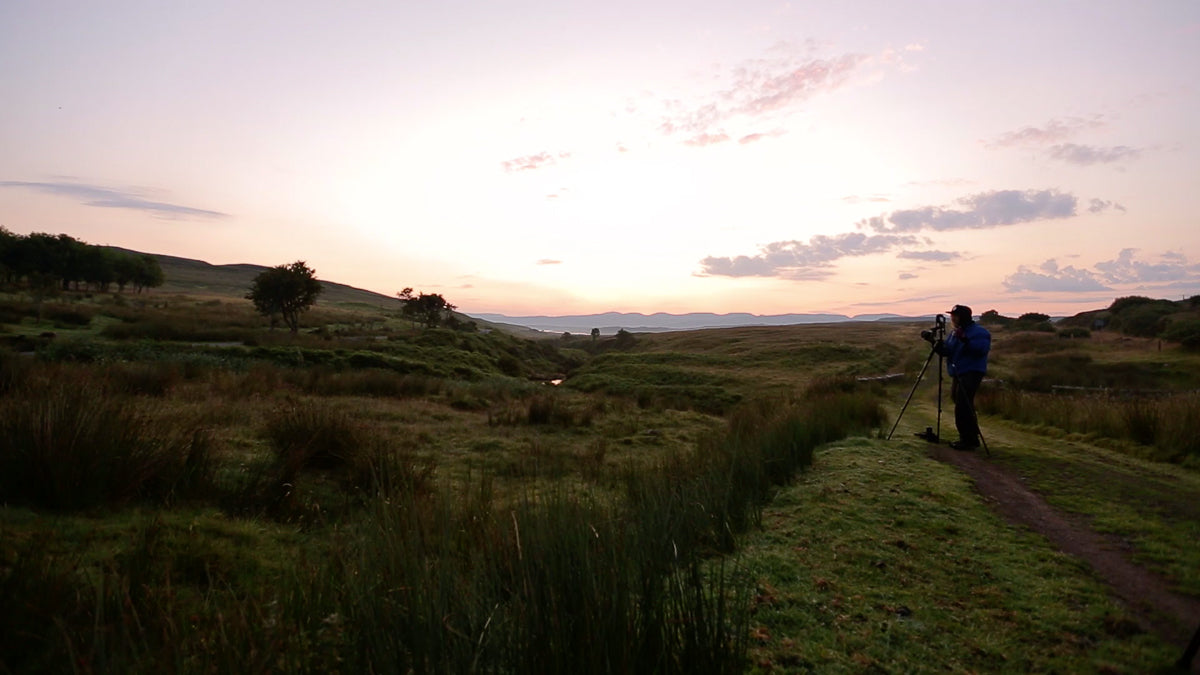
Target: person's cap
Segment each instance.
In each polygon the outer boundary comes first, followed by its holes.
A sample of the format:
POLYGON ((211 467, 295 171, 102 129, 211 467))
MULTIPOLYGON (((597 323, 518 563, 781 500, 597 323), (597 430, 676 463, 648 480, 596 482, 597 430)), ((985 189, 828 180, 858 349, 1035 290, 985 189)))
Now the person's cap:
POLYGON ((972 316, 972 311, 969 306, 961 305, 955 305, 950 311, 949 309, 949 314, 954 315, 965 316, 969 318, 972 316))

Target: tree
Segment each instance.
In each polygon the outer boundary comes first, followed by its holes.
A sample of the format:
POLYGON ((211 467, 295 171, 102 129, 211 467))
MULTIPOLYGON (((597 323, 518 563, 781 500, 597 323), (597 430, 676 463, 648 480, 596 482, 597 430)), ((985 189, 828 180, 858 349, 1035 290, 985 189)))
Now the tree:
POLYGON ((136 256, 130 253, 118 252, 113 256, 113 281, 118 285, 118 291, 123 293, 126 286, 133 282, 138 276, 140 272, 142 261, 136 256))
POLYGON ((421 293, 414 296, 411 286, 396 294, 402 304, 402 314, 407 317, 429 328, 437 327, 442 323, 444 315, 454 310, 456 306, 447 302, 442 295, 421 293))
POLYGON ((19 253, 22 238, 0 225, 0 280, 6 284, 14 284, 17 279, 16 269, 17 265, 16 261, 19 253))
POLYGON ((103 247, 84 244, 77 253, 78 258, 77 263, 76 286, 81 280, 86 285, 102 292, 107 292, 110 285, 115 279, 115 255, 103 247))
POLYGON ((292 333, 298 333, 299 314, 313 305, 322 288, 315 276, 315 271, 307 266, 304 261, 298 261, 288 265, 280 265, 261 272, 255 278, 246 298, 252 300, 256 310, 265 316, 272 317, 277 314, 281 316, 292 333))
POLYGON ((593 343, 599 338, 600 334, 600 328, 591 328, 591 336, 593 343))
MULTIPOLYGON (((150 288, 162 286, 165 280, 165 276, 157 259, 150 255, 142 255, 137 258, 137 263, 132 281, 138 294, 145 288, 150 288)), ((320 292, 320 286, 316 293, 320 292)))

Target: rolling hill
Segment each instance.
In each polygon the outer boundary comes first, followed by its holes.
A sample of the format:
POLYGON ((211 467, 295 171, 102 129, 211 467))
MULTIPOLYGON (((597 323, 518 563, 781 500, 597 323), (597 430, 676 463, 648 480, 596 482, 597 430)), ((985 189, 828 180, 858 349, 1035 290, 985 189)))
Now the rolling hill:
MULTIPOLYGON (((165 292, 194 295, 242 298, 246 295, 256 275, 268 269, 268 266, 252 264, 236 264, 214 265, 203 261, 161 254, 145 253, 117 247, 106 247, 118 251, 139 255, 150 255, 157 260, 163 271, 165 280, 161 290, 165 292)), ((400 305, 396 298, 334 282, 321 280, 323 291, 321 298, 323 302, 349 307, 357 306, 396 310, 400 305)))

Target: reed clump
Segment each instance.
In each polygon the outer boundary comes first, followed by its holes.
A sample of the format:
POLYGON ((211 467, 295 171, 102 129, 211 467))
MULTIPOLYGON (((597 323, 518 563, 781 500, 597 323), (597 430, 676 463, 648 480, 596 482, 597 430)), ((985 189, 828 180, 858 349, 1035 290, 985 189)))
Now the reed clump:
POLYGON ((59 367, 26 380, 0 399, 0 502, 31 506, 58 511, 74 511, 141 500, 162 503, 174 497, 206 490, 212 476, 211 439, 203 428, 160 429, 132 403, 130 395, 79 369, 59 367))
POLYGON ((1147 455, 1153 459, 1191 464, 1200 461, 1200 437, 1195 433, 1200 427, 1200 393, 1191 392, 1146 396, 1137 396, 1101 393, 1069 394, 1053 394, 1005 389, 981 392, 978 402, 979 410, 1026 424, 1049 426, 1068 432, 1133 442, 1144 447, 1147 455))

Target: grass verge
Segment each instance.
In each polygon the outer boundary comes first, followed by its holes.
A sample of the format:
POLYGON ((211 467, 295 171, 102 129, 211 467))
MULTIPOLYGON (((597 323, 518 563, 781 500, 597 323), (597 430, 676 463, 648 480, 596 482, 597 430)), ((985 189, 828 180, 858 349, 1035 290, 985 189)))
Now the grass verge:
POLYGON ((1076 561, 1053 550, 1042 538, 1004 524, 972 491, 968 478, 952 468, 924 457, 924 442, 853 439, 828 445, 817 454, 817 468, 781 494, 764 510, 764 530, 748 537, 742 561, 757 580, 751 647, 752 672, 773 673, 1082 672, 1155 673, 1154 663, 1169 666, 1178 654, 1153 635, 1143 634, 1076 561))

